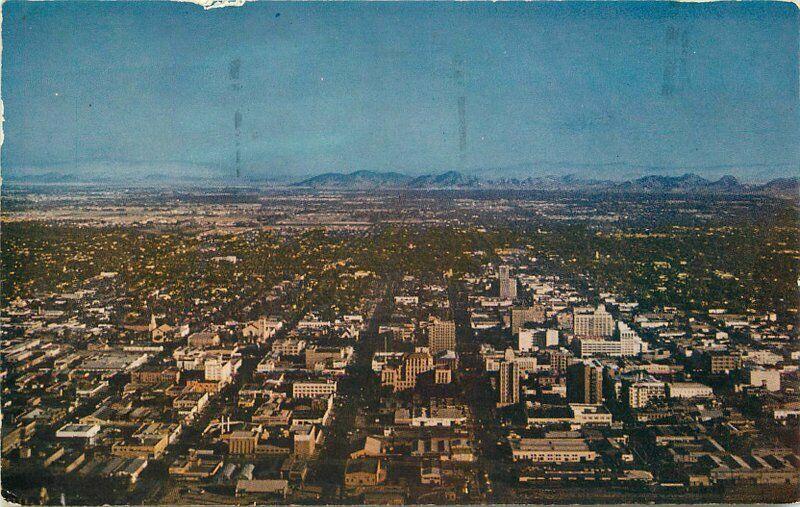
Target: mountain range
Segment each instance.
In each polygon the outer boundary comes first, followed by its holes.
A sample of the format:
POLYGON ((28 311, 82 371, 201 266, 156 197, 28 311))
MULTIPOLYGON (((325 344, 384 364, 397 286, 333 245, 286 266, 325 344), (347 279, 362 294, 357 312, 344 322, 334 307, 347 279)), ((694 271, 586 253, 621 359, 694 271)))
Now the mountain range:
POLYGON ((317 188, 364 189, 389 188, 409 188, 413 189, 436 188, 449 188, 480 187, 481 181, 473 177, 467 177, 456 171, 450 171, 439 174, 431 174, 414 177, 394 172, 379 172, 363 170, 350 173, 325 173, 294 184, 293 186, 317 188))
POLYGON ((566 191, 575 190, 650 193, 714 193, 737 194, 765 194, 782 197, 799 198, 800 184, 797 177, 775 179, 760 185, 740 183, 734 176, 724 176, 714 181, 689 173, 679 176, 650 175, 622 182, 594 179, 583 179, 573 175, 518 178, 484 179, 464 175, 456 171, 414 177, 394 172, 379 172, 362 170, 350 173, 326 173, 297 182, 292 186, 319 189, 443 189, 447 188, 502 189, 566 191))
MULTIPOLYGON (((530 177, 508 177, 501 171, 486 171, 494 177, 479 177, 454 171, 413 176, 397 172, 385 172, 361 170, 349 173, 329 172, 292 183, 244 178, 241 183, 258 185, 266 183, 279 186, 287 184, 300 188, 352 190, 405 189, 410 190, 443 189, 523 190, 652 193, 706 193, 729 194, 759 194, 800 200, 800 184, 798 177, 777 178, 762 184, 744 183, 729 175, 713 180, 689 173, 680 176, 650 175, 624 181, 580 177, 573 174, 530 177)), ((200 174, 174 164, 155 167, 142 167, 140 171, 125 171, 120 167, 104 165, 81 173, 80 177, 58 170, 26 174, 2 174, 8 183, 49 184, 79 184, 84 183, 156 186, 205 185, 232 184, 230 178, 221 179, 221 175, 208 168, 200 174)))

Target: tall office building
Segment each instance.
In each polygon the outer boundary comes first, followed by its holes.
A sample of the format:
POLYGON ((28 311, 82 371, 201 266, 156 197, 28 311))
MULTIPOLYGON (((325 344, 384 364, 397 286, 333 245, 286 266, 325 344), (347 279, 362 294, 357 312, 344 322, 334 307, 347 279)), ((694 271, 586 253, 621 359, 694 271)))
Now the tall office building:
POLYGON ((567 369, 567 398, 570 403, 593 404, 601 404, 603 400, 602 392, 603 370, 603 366, 594 361, 571 364, 567 369))
POLYGON ((542 323, 545 319, 545 314, 544 310, 541 306, 535 305, 531 307, 512 307, 510 311, 511 317, 511 329, 512 335, 517 334, 522 326, 528 323, 542 323))
POLYGON ((565 372, 573 359, 572 354, 567 350, 562 348, 560 349, 552 349, 546 352, 550 357, 551 370, 555 373, 560 374, 565 372))
POLYGON ((516 278, 510 276, 510 270, 509 266, 500 266, 499 269, 498 279, 499 287, 499 297, 504 300, 514 300, 517 296, 517 282, 516 278))
POLYGON ((543 348, 556 347, 559 345, 559 331, 556 329, 547 329, 543 337, 543 341, 538 344, 543 348))
POLYGON ((639 377, 639 379, 623 379, 621 391, 624 402, 631 408, 636 409, 645 407, 653 400, 666 397, 666 386, 665 382, 659 381, 650 375, 639 377))
POLYGON ((499 373, 499 399, 498 406, 502 407, 519 403, 520 399, 520 374, 518 364, 513 361, 504 361, 500 364, 499 373))
POLYGON ((604 305, 600 305, 596 308, 575 308, 573 311, 573 333, 577 336, 586 336, 601 337, 612 336, 614 332, 614 320, 611 314, 607 312, 604 305))
POLYGON ((406 358, 404 363, 406 376, 410 379, 416 379, 416 377, 422 373, 426 372, 433 368, 433 358, 429 353, 421 352, 416 352, 408 355, 406 358))
POLYGON ((381 374, 381 384, 384 386, 392 386, 395 392, 407 389, 411 389, 415 387, 419 375, 428 371, 434 369, 434 360, 430 353, 426 352, 415 352, 406 355, 400 365, 387 366, 382 369, 381 374))
POLYGON ((434 355, 445 350, 456 350, 455 322, 451 320, 441 320, 434 318, 429 321, 428 330, 429 352, 434 355))
POLYGON ((515 278, 511 278, 507 279, 499 279, 499 295, 500 299, 507 300, 512 300, 516 299, 517 295, 517 282, 515 278))
POLYGON ((534 349, 536 336, 541 330, 527 329, 523 329, 519 331, 517 343, 518 343, 517 350, 521 352, 529 352, 534 349))

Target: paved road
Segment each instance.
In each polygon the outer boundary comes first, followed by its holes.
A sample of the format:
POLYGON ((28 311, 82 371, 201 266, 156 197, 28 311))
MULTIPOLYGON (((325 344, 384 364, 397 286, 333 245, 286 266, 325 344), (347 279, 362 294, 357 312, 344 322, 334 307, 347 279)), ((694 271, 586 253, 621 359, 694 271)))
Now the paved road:
POLYGON ((348 367, 346 376, 340 380, 337 392, 337 397, 333 424, 326 428, 327 434, 319 457, 310 473, 308 482, 320 484, 323 488, 322 503, 329 502, 335 503, 343 498, 342 486, 346 462, 350 452, 350 440, 355 424, 355 418, 360 408, 377 403, 380 393, 376 378, 371 368, 371 360, 374 353, 382 343, 378 335, 378 327, 385 318, 390 308, 391 292, 393 284, 389 283, 383 299, 377 306, 358 342, 354 348, 355 357, 353 363, 348 367))
POLYGON ((477 482, 480 488, 475 502, 496 503, 498 496, 498 487, 502 488, 511 476, 507 464, 509 459, 508 454, 496 443, 505 439, 499 427, 495 408, 496 394, 492 388, 489 379, 484 373, 479 354, 479 344, 475 341, 469 322, 465 296, 459 281, 453 281, 450 286, 450 300, 456 324, 457 342, 460 356, 461 374, 459 379, 472 414, 474 435, 477 454, 477 482))

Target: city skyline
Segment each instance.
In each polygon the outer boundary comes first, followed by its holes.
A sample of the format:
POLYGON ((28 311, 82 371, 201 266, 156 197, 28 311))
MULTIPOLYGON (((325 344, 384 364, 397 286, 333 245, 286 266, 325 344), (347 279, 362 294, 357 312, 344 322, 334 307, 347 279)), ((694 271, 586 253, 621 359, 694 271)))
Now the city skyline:
POLYGON ((783 2, 280 2, 229 0, 45 2, 11 0, 2 4, 2 98, 4 143, 0 152, 0 363, 2 500, 17 505, 696 505, 792 503, 800 498, 800 119, 798 115, 798 5, 783 2))
POLYGON ((150 189, 20 186, 4 192, 0 345, 3 406, 2 463, 4 498, 25 505, 477 504, 790 503, 797 499, 800 476, 800 386, 797 282, 800 272, 796 200, 760 195, 642 194, 486 192, 453 189, 403 193, 261 188, 187 188, 177 192, 150 189))

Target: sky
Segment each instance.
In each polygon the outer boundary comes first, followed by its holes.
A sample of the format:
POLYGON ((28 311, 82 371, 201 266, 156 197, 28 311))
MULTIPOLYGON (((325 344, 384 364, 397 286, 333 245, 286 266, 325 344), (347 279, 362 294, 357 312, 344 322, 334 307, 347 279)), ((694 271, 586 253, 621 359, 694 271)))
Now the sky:
POLYGON ((489 178, 574 174, 591 178, 624 179, 649 174, 696 173, 713 179, 728 173, 750 182, 797 175, 800 169, 798 94, 798 8, 788 3, 756 2, 675 4, 642 2, 456 3, 247 3, 242 7, 205 10, 194 4, 167 2, 9 2, 3 5, 2 95, 5 119, 1 162, 4 179, 30 180, 47 173, 93 178, 235 177, 237 167, 244 179, 295 179, 326 172, 396 171, 414 175, 452 170, 489 178))

